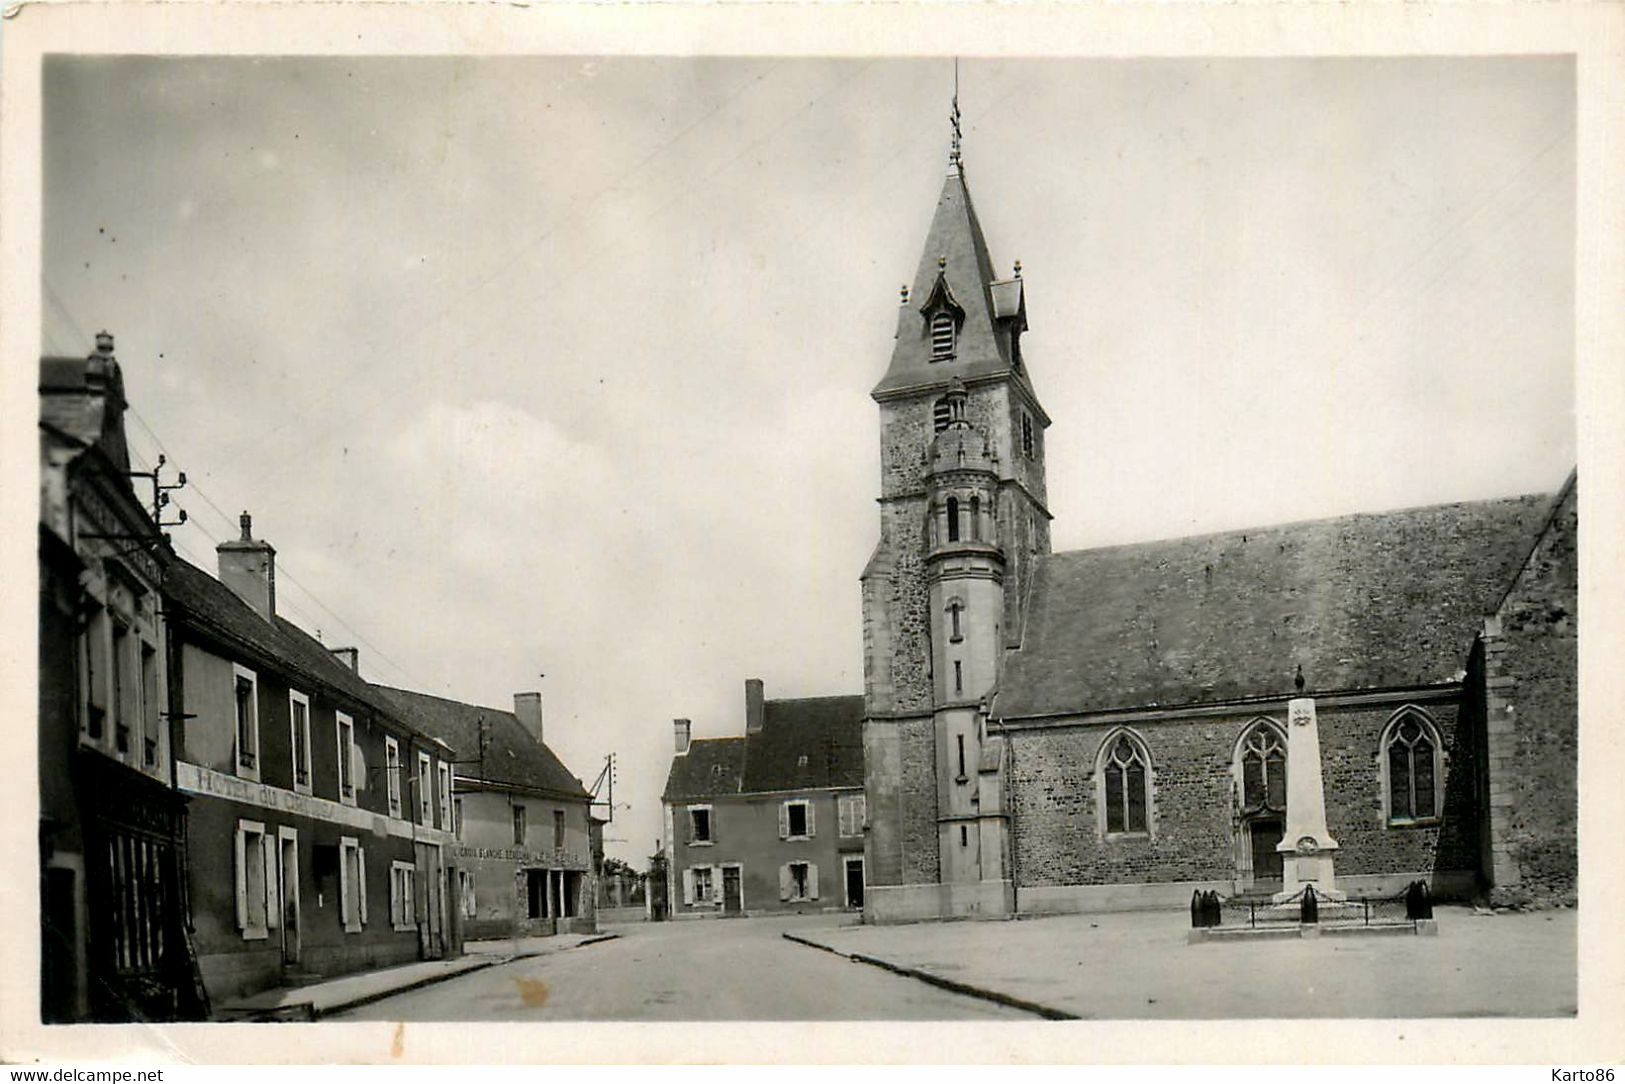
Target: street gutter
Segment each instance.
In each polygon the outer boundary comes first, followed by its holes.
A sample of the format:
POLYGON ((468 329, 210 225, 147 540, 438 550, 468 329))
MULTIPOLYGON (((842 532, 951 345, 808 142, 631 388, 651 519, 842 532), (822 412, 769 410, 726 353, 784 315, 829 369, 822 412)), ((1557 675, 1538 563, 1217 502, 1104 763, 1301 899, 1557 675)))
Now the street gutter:
POLYGON ((866 953, 847 952, 811 939, 799 936, 786 931, 780 935, 791 942, 822 950, 849 960, 873 966, 960 994, 996 1003, 1034 1014, 1049 1020, 1078 1020, 1083 1018, 1073 1013, 994 990, 976 986, 941 976, 925 970, 895 963, 866 953))

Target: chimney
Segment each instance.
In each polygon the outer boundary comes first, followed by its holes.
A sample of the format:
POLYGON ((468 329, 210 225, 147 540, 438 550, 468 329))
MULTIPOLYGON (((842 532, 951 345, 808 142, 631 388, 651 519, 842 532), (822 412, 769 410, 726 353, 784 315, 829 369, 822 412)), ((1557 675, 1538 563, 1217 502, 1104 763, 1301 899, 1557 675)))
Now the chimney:
POLYGON ((684 755, 689 751, 691 736, 691 720, 684 718, 678 718, 673 721, 674 728, 675 750, 677 755, 684 755))
POLYGON ((359 650, 355 647, 330 648, 331 653, 356 674, 359 675, 359 650))
POLYGON ((543 719, 542 696, 540 692, 521 692, 514 694, 514 706, 513 713, 524 728, 538 743, 543 743, 543 719))
POLYGON ((275 550, 268 543, 251 538, 251 516, 245 510, 240 517, 241 539, 221 543, 217 548, 219 580, 268 622, 275 617, 275 550))
POLYGON ((745 680, 746 720, 746 734, 760 733, 763 728, 764 720, 764 688, 763 681, 757 677, 745 680))

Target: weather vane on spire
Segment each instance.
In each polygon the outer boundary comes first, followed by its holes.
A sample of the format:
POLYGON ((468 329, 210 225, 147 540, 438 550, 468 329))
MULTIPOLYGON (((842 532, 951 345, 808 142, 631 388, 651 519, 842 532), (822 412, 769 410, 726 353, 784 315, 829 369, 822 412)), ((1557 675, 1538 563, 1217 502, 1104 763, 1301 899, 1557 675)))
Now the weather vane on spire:
POLYGON ((951 119, 952 134, 950 156, 950 165, 957 171, 961 164, 961 115, 958 100, 959 64, 957 56, 954 61, 954 91, 952 100, 951 119))

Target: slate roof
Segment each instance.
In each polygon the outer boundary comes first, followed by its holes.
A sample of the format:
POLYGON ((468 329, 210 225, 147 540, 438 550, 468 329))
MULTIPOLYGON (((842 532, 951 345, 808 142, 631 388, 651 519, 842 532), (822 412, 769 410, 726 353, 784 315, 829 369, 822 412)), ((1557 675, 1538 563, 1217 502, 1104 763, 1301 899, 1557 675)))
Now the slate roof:
POLYGON ((435 738, 394 701, 334 656, 330 650, 281 615, 267 622, 220 581, 182 558, 174 557, 166 563, 164 589, 170 618, 196 627, 243 650, 250 661, 272 665, 309 685, 320 685, 385 716, 420 737, 435 738))
POLYGON ((412 714, 417 724, 452 747, 457 761, 455 772, 460 777, 520 788, 559 798, 589 801, 590 795, 546 744, 537 741, 511 711, 460 702, 419 692, 383 686, 373 687, 412 714), (474 763, 480 758, 479 728, 482 718, 488 727, 483 763, 474 763))
POLYGON ((687 754, 673 756, 663 796, 665 802, 740 793, 744 769, 746 740, 743 736, 692 740, 687 754))
POLYGON ((1293 695, 1295 668, 1301 664, 1308 692, 1393 688, 1453 681, 1462 669, 1475 636, 1526 556, 1552 505, 1550 494, 1435 506, 1049 555, 1036 562, 1022 646, 1009 655, 991 713, 1005 719, 1139 707, 1193 704, 1262 695, 1293 695))
MULTIPOLYGON (((944 383, 955 377, 966 381, 1011 372, 1010 328, 1013 320, 1025 318, 1019 304, 1021 285, 1017 279, 999 285, 1001 311, 1010 311, 1010 317, 996 317, 994 304, 995 276, 987 245, 962 174, 952 172, 945 180, 912 285, 909 302, 901 307, 896 344, 886 373, 872 395, 944 383), (940 272, 952 297, 965 313, 953 360, 932 362, 930 339, 921 310, 933 293, 940 272), (946 257, 946 265, 939 268, 939 257, 946 257)), ((1025 382, 1025 372, 1017 369, 1017 378, 1025 382)))
POLYGON ((99 448, 121 472, 129 469, 128 451, 121 417, 126 406, 121 371, 115 360, 109 356, 94 354, 83 358, 49 356, 41 358, 39 390, 42 425, 83 446, 99 448))
POLYGON ((742 737, 694 740, 686 754, 673 757, 664 794, 665 801, 681 801, 696 798, 863 786, 862 724, 865 704, 862 695, 765 700, 762 730, 742 737))

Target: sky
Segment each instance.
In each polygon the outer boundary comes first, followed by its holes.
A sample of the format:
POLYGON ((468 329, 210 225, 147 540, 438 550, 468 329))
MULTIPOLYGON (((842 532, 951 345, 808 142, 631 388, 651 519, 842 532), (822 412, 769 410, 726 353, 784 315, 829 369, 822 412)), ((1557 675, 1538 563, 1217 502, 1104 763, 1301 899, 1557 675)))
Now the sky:
MULTIPOLYGON (((878 410, 867 395, 889 360, 899 285, 912 276, 946 168, 954 64, 948 59, 401 58, 57 58, 45 64, 43 352, 80 355, 100 329, 115 333, 137 458, 186 471, 177 549, 206 570, 244 509, 278 554, 278 610, 333 646, 358 645, 366 678, 502 708, 518 690, 543 691, 547 742, 588 785, 612 750, 620 764, 607 852, 640 865, 656 847, 674 716, 692 717, 696 738, 743 733, 743 680, 762 677, 770 698, 862 692, 859 574, 878 537, 878 410)), ((999 273, 1021 259, 1030 315, 1023 357, 1053 424, 1046 437, 1054 548, 1065 550, 1366 511, 1555 490, 1574 464, 1575 89, 1572 61, 1559 58, 962 60, 965 173, 999 273)))

